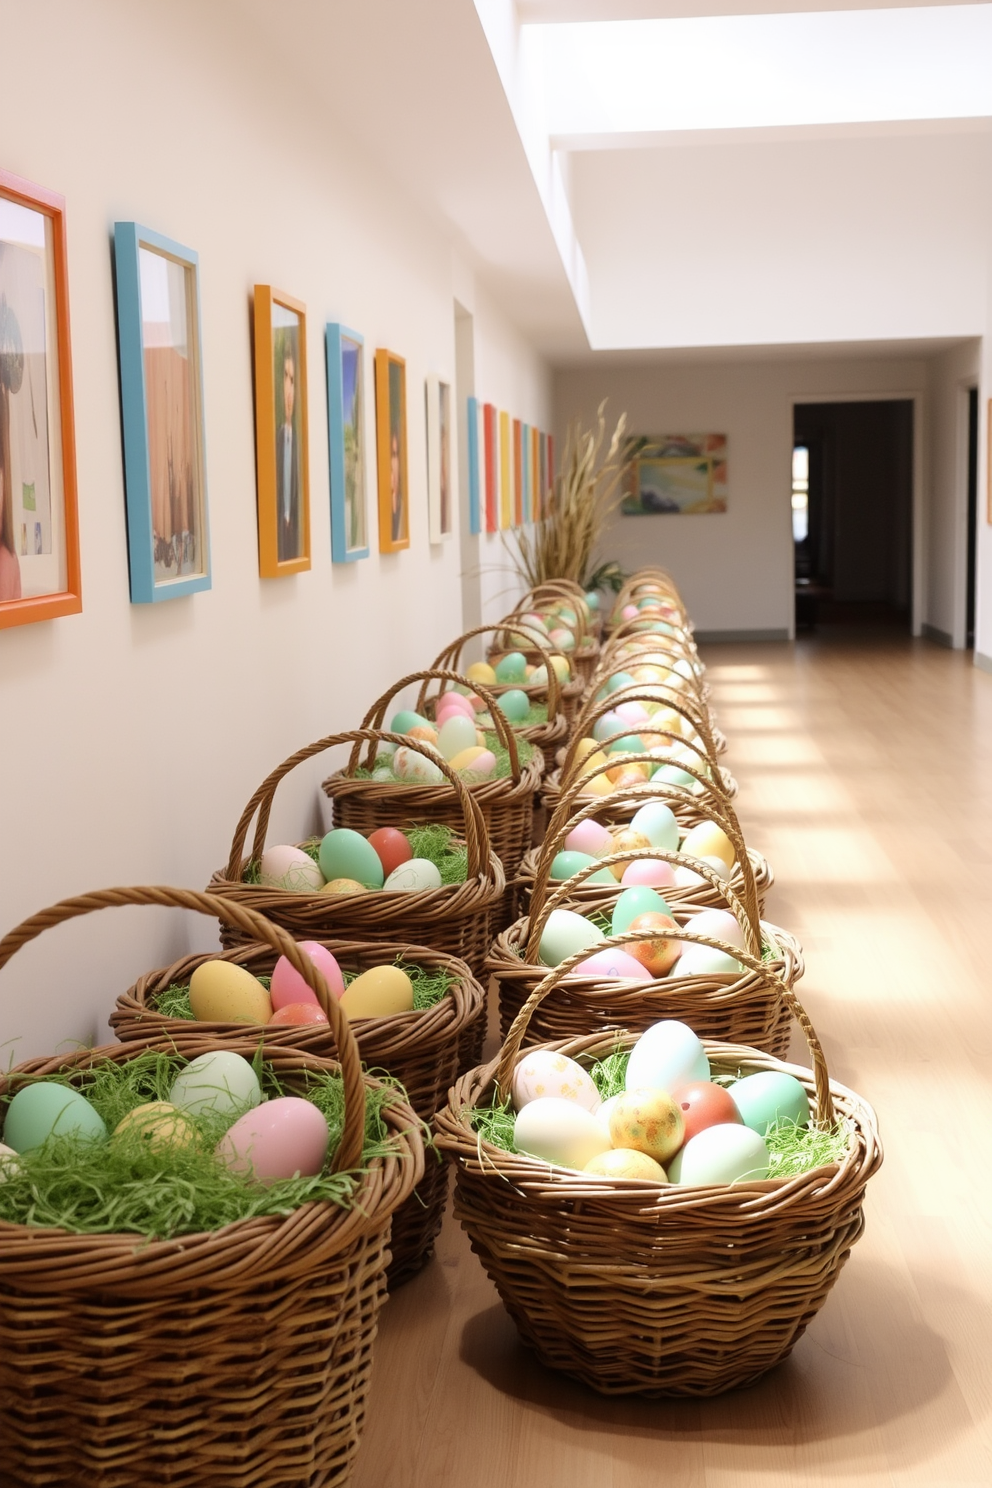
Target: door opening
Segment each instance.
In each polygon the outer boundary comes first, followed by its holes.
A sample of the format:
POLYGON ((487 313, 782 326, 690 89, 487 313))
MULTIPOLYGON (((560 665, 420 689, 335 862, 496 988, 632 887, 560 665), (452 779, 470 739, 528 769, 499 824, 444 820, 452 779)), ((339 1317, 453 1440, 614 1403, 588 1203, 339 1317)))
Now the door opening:
POLYGON ((965 647, 973 650, 975 642, 976 547, 977 543, 978 432, 978 388, 970 388, 968 392, 967 512, 967 559, 966 584, 965 647))

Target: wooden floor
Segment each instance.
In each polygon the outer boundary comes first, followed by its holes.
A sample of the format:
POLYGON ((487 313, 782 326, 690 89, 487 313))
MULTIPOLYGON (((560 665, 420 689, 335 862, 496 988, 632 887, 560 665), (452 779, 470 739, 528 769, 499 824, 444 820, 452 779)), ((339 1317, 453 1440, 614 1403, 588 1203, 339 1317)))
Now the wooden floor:
POLYGON ((806 950, 807 975, 798 988, 824 1040, 833 1074, 872 1101, 879 1114, 887 1161, 868 1191, 868 1229, 823 1311, 787 1362, 750 1391, 699 1403, 606 1400, 540 1367, 521 1345, 491 1286, 455 1225, 447 1220, 435 1262, 387 1304, 382 1319, 371 1408, 356 1477, 358 1488, 750 1488, 850 1485, 939 1488, 992 1484, 992 749, 992 678, 971 668, 969 657, 893 637, 854 634, 782 644, 710 648, 706 653, 719 720, 731 742, 726 761, 741 783, 739 806, 747 839, 767 855, 777 874, 767 916, 797 934, 806 950))

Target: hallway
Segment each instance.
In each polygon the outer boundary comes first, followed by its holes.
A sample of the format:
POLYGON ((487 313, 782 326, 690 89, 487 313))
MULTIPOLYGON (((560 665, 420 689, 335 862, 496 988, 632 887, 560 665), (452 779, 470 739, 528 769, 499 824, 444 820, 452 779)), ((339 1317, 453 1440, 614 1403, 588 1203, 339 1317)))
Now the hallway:
POLYGON ((768 857, 776 873, 767 916, 796 934, 804 947, 808 971, 798 990, 823 1039, 833 1076, 869 1098, 878 1112, 887 1161, 868 1190, 868 1228, 831 1297, 788 1363, 749 1391, 709 1401, 604 1400, 544 1370, 517 1344, 515 1331, 449 1215, 435 1263, 390 1301, 383 1314, 370 1415, 356 1474, 358 1488, 691 1488, 831 1488, 852 1484, 894 1488, 986 1488, 992 1481, 992 1321, 990 1156, 992 1144, 990 969, 992 920, 992 678, 973 669, 970 656, 883 633, 855 632, 777 644, 704 648, 715 708, 731 743, 726 762, 741 784, 738 806, 747 839, 768 857))

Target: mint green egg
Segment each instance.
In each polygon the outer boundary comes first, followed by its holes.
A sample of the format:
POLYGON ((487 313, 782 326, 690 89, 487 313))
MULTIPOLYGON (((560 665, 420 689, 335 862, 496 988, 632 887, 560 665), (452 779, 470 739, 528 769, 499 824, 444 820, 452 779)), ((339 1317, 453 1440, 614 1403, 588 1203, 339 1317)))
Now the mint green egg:
POLYGON ((318 860, 321 871, 328 882, 340 878, 350 879, 377 890, 383 886, 384 878, 383 866, 376 851, 360 833, 351 829, 339 828, 328 832, 322 840, 319 849, 318 860))
POLYGON ((640 914, 654 912, 671 915, 671 909, 665 900, 651 887, 644 885, 634 885, 624 890, 620 895, 614 907, 611 925, 612 935, 624 934, 629 928, 632 921, 640 914))
POLYGON ((412 727, 433 727, 427 719, 412 710, 406 709, 398 712, 393 718, 389 726, 389 732, 407 734, 412 727))
POLYGON ((557 610, 558 617, 565 626, 574 626, 577 622, 577 614, 575 610, 569 606, 560 606, 557 610))
MULTIPOLYGON (((566 850, 557 854, 552 863, 550 875, 553 880, 560 881, 567 879, 599 860, 588 854, 572 850, 566 850)), ((609 869, 600 869, 582 882, 615 886, 617 881, 609 869)))
POLYGON ((502 657, 495 667, 496 680, 501 683, 519 683, 526 680, 527 659, 521 651, 513 651, 502 657))
POLYGON ((546 966, 556 966, 574 954, 596 946, 606 938, 603 932, 584 917, 573 911, 556 909, 549 916, 540 940, 539 959, 546 966))
POLYGON ((796 1078, 783 1071, 761 1071, 738 1080, 728 1088, 745 1126, 764 1137, 771 1126, 779 1122, 793 1122, 804 1128, 809 1124, 810 1116, 809 1100, 805 1088, 796 1078))
POLYGON ((691 788, 697 785, 695 778, 687 772, 673 765, 663 765, 657 769, 651 777, 653 781, 691 788))
POLYGON ((607 753, 618 752, 639 754, 644 752, 643 740, 640 736, 632 735, 627 735, 607 745, 607 753))
POLYGON ((585 602, 589 610, 594 611, 599 611, 600 607, 600 597, 597 591, 591 590, 586 592, 584 596, 585 602))
POLYGON ((3 1130, 3 1142, 18 1154, 39 1147, 52 1135, 73 1136, 86 1141, 104 1141, 108 1135, 105 1123, 93 1106, 77 1090, 54 1082, 41 1081, 24 1087, 15 1094, 8 1107, 3 1130))
POLYGON ((510 722, 520 722, 526 717, 530 707, 530 703, 526 693, 519 689, 512 689, 497 697, 497 705, 510 722))
POLYGON ((600 743, 614 734, 621 733, 627 726, 621 716, 615 712, 611 711, 602 715, 593 726, 593 738, 600 743))
POLYGON ((631 828, 645 836, 652 846, 667 851, 678 851, 680 839, 678 821, 669 807, 661 802, 653 801, 640 808, 631 821, 631 828))

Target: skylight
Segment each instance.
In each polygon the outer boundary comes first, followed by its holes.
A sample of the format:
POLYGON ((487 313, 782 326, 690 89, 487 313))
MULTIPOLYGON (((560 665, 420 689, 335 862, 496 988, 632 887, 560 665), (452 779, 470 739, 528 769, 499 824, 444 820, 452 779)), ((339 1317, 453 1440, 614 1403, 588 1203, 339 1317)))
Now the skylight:
POLYGON ((542 77, 547 130, 553 144, 610 143, 609 137, 676 131, 848 124, 870 122, 992 117, 992 4, 928 7, 525 25, 521 35, 531 63, 542 77))

